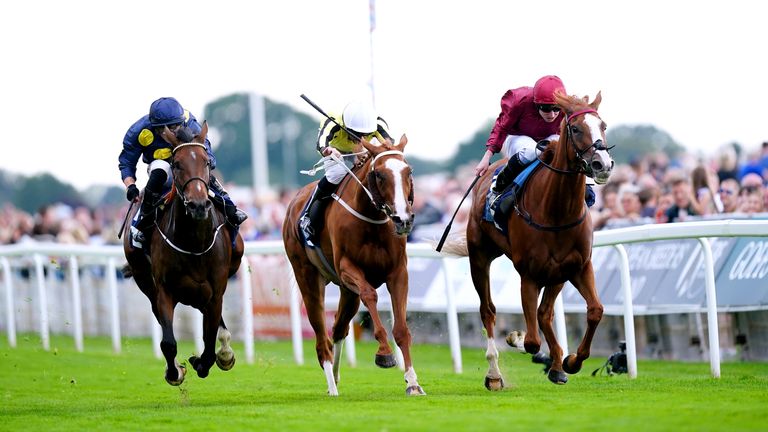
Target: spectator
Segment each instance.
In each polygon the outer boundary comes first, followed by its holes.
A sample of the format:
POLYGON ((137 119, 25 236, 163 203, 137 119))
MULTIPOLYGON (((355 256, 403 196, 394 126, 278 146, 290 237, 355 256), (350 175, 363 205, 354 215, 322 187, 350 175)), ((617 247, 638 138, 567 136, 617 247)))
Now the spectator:
POLYGON ((690 216, 699 215, 693 205, 693 195, 691 190, 691 186, 687 178, 679 178, 671 180, 671 188, 673 203, 671 207, 665 211, 666 222, 681 222, 686 220, 690 216))
POLYGON ((632 222, 636 222, 641 218, 642 206, 638 195, 639 191, 639 188, 633 184, 629 183, 625 183, 619 188, 618 195, 618 199, 620 203, 624 217, 625 218, 632 222))
POLYGON ((613 218, 620 218, 624 215, 619 203, 618 198, 619 183, 614 182, 610 182, 601 187, 600 193, 602 206, 596 211, 593 210, 593 224, 595 231, 604 228, 608 221, 613 218))
POLYGON ((691 172, 691 181, 694 193, 692 203, 698 215, 707 215, 721 213, 723 209, 723 206, 719 196, 713 192, 717 187, 717 173, 704 165, 699 165, 691 172))
POLYGON ((644 218, 655 218, 656 211, 659 195, 659 190, 657 186, 650 186, 642 189, 638 192, 638 196, 641 206, 640 216, 644 218))
POLYGON ((718 194, 723 205, 723 213, 733 213, 739 211, 739 183, 733 178, 726 178, 721 182, 718 190, 718 194))

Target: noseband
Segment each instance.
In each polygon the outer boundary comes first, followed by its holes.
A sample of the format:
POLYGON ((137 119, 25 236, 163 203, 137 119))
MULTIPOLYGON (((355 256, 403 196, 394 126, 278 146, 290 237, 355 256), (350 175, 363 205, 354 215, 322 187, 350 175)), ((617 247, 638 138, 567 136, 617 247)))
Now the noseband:
MULTIPOLYGON (((206 180, 198 176, 190 177, 180 188, 176 184, 176 177, 174 177, 174 185, 176 185, 177 192, 182 199, 183 204, 186 209, 189 202, 184 193, 188 184, 194 181, 201 181, 205 186, 207 195, 209 190, 208 183, 206 180)), ((194 146, 200 147, 207 150, 204 144, 191 142, 192 143, 187 143, 181 144, 175 147, 172 152, 172 156, 175 156, 176 151, 183 147, 194 146)))

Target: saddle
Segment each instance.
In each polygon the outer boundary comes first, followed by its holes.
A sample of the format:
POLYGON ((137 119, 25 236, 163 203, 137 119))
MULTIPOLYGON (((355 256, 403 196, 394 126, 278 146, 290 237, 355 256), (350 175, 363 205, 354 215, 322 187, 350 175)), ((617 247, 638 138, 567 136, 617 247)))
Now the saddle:
POLYGON ((504 167, 503 165, 496 169, 489 189, 486 195, 486 202, 484 212, 484 220, 493 223, 496 228, 506 235, 507 233, 507 225, 510 214, 517 207, 517 203, 522 196, 524 186, 530 176, 541 164, 540 160, 535 160, 524 169, 499 196, 492 204, 488 199, 495 184, 499 173, 504 167))

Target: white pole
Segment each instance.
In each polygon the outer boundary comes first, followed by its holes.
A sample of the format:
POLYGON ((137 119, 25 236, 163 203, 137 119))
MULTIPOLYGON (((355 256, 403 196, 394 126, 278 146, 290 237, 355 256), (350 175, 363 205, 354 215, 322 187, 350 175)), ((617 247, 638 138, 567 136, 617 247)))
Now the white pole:
POLYGON ((38 290, 40 313, 40 331, 43 348, 47 351, 50 347, 49 328, 49 322, 47 302, 47 295, 44 277, 43 256, 39 254, 34 254, 34 258, 38 290))
POLYGON ((204 343, 203 336, 204 332, 203 328, 204 324, 204 318, 202 312, 194 308, 191 308, 193 316, 193 337, 195 342, 195 346, 198 356, 202 355, 204 348, 204 343))
POLYGON ((249 257, 245 256, 240 265, 239 271, 239 275, 241 282, 241 299, 243 319, 243 337, 246 360, 247 364, 253 364, 255 356, 254 349, 254 331, 253 308, 251 276, 249 257))
POLYGON ((633 308, 633 301, 628 256, 623 245, 619 244, 613 246, 618 251, 620 262, 620 271, 621 283, 624 299, 624 328, 627 358, 628 374, 629 378, 633 379, 637 377, 637 356, 635 336, 633 308))
POLYGON ((153 345, 153 350, 155 357, 159 359, 163 357, 162 351, 160 345, 162 337, 162 329, 153 314, 151 321, 151 330, 153 345))
POLYGON ((355 337, 354 330, 354 318, 349 325, 349 333, 345 339, 346 351, 346 357, 348 362, 351 367, 356 367, 357 364, 356 355, 355 337))
POLYGON ((717 305, 714 272, 714 262, 710 244, 708 239, 704 238, 698 238, 700 244, 701 244, 704 255, 707 310, 707 315, 709 339, 709 352, 711 371, 713 378, 720 378, 720 356, 717 314, 717 305))
POLYGON ((298 285, 293 272, 292 267, 288 264, 288 275, 290 283, 290 316, 292 340, 294 357, 296 364, 300 365, 304 365, 303 348, 303 343, 301 325, 301 314, 300 310, 301 306, 301 300, 298 285))
POLYGON ((564 307, 561 293, 555 298, 554 309, 554 316, 556 336, 558 343, 560 344, 563 351, 563 359, 569 353, 568 342, 565 318, 564 307))
POLYGON ((14 302, 13 290, 11 276, 11 267, 8 259, 4 257, 0 257, 0 263, 2 266, 4 277, 4 283, 6 291, 7 334, 9 346, 13 348, 17 346, 15 325, 14 302))
POLYGON ((249 94, 250 129, 253 185, 257 195, 261 195, 267 191, 269 187, 269 174, 266 129, 265 107, 264 96, 254 93, 249 94))
POLYGON ((78 352, 83 352, 84 345, 83 340, 82 310, 81 299, 81 290, 79 274, 79 268, 77 258, 75 255, 70 255, 69 270, 70 270, 72 287, 73 313, 73 335, 75 343, 75 347, 78 352))
POLYGON ((446 314, 449 336, 449 342, 454 368, 454 372, 459 374, 463 372, 463 367, 462 363, 460 337, 460 333, 458 323, 458 316, 456 304, 454 296, 455 295, 452 280, 447 262, 447 258, 441 258, 441 264, 443 273, 446 298, 446 314))
POLYGON ((121 337, 119 313, 119 308, 117 288, 116 267, 116 260, 113 256, 108 259, 106 270, 110 300, 111 318, 111 328, 112 344, 114 353, 119 354, 121 351, 121 337))

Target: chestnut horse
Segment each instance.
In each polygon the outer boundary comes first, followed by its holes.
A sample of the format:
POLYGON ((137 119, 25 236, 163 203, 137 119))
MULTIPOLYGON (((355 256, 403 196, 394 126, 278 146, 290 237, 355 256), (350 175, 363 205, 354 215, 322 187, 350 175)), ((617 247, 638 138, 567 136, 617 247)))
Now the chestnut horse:
MULTIPOLYGON (((204 121, 200 135, 193 137, 189 130, 184 128, 175 135, 166 127, 162 137, 173 146, 171 164, 173 182, 172 197, 157 220, 155 229, 147 240, 151 244, 149 257, 142 250, 131 245, 130 225, 123 230, 124 250, 128 263, 123 270, 125 277, 133 276, 142 292, 149 298, 153 312, 162 329, 161 349, 166 360, 165 380, 172 385, 181 385, 187 370, 176 361, 177 345, 173 331, 174 307, 180 302, 202 311, 204 350, 202 355, 189 357, 189 362, 201 378, 205 378, 214 362, 223 370, 232 369, 235 360, 234 353, 229 345, 231 336, 222 319, 222 302, 228 279, 238 270, 244 247, 243 241, 238 233, 234 246, 223 213, 213 207, 209 195, 210 163, 204 143, 208 128, 204 121), (222 348, 215 353, 217 335, 222 348), (191 142, 179 142, 186 136, 191 142)), ((129 215, 133 219, 136 209, 129 215)))
POLYGON ((491 298, 489 275, 490 263, 502 254, 511 259, 521 278, 521 299, 527 329, 524 341, 524 350, 549 363, 548 379, 557 384, 566 384, 568 374, 577 373, 589 356, 592 339, 603 313, 603 307, 597 295, 591 258, 593 234, 593 226, 585 201, 585 176, 592 177, 599 185, 607 182, 614 164, 605 143, 605 124, 596 112, 602 99, 599 92, 593 102, 576 97, 558 94, 555 99, 565 112, 558 141, 551 142, 540 158, 542 165, 533 173, 524 186, 523 194, 508 216, 508 235, 504 234, 483 217, 486 197, 495 169, 507 161, 499 161, 488 170, 473 193, 473 202, 466 232, 466 247, 460 245, 460 238, 449 239, 455 248, 445 248, 446 252, 469 256, 472 280, 480 299, 480 313, 487 336, 486 356, 489 366, 484 385, 490 390, 499 390, 505 386, 498 365, 498 352, 494 339, 495 307, 491 298), (566 281, 570 281, 586 301, 587 313, 587 328, 575 355, 571 353, 565 360, 553 328, 554 304, 566 281), (537 326, 540 326, 550 350, 550 361, 544 353, 539 354, 541 343, 537 326), (543 286, 544 292, 537 310, 537 303, 543 286))
POLYGON ((347 175, 333 197, 338 201, 327 206, 324 229, 319 236, 318 248, 308 248, 302 240, 298 227, 298 220, 314 186, 310 184, 301 189, 288 207, 283 227, 284 244, 306 307, 308 318, 316 336, 317 358, 326 378, 329 396, 338 396, 339 368, 341 350, 351 322, 359 308, 361 299, 371 316, 374 326, 374 336, 380 345, 374 359, 377 366, 388 368, 396 365, 394 355, 387 339, 387 334, 377 309, 377 288, 385 282, 392 301, 394 317, 393 336, 404 357, 406 395, 420 395, 425 394, 417 381, 410 354, 411 336, 406 321, 406 308, 408 289, 406 238, 412 229, 414 216, 412 208, 413 195, 412 172, 402 153, 408 139, 404 135, 397 146, 388 141, 378 146, 362 140, 370 156, 352 175, 347 175), (341 287, 339 303, 330 340, 326 329, 324 305, 325 287, 330 281, 341 287))

